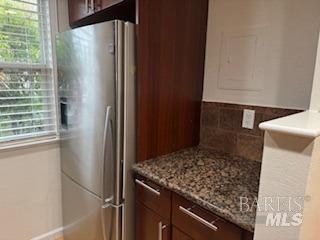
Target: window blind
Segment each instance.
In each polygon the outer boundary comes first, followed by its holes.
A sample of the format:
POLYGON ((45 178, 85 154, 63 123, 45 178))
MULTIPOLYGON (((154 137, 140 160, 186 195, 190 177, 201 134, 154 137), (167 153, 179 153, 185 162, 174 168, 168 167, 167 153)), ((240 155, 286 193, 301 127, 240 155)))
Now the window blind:
POLYGON ((54 94, 52 59, 52 52, 50 28, 50 24, 48 0, 0 0, 0 142, 47 135, 56 133, 55 101, 54 94))

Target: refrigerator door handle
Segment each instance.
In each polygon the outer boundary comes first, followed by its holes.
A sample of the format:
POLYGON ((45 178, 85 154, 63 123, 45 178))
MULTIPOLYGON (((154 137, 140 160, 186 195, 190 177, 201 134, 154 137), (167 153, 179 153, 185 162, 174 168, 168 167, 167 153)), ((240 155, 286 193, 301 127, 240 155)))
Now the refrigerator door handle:
POLYGON ((112 112, 112 108, 111 106, 107 106, 105 118, 104 136, 103 139, 104 153, 103 157, 102 176, 102 190, 101 190, 103 202, 106 203, 113 202, 114 200, 114 167, 114 148, 113 139, 112 116, 111 118, 112 112), (110 164, 111 170, 107 171, 107 167, 109 163, 110 164), (109 191, 106 190, 109 185, 109 191), (111 174, 111 176, 108 175, 111 174))
POLYGON ((112 107, 108 105, 106 109, 105 122, 103 138, 103 144, 104 148, 102 172, 102 188, 101 192, 102 196, 101 211, 101 222, 102 228, 103 240, 107 240, 110 239, 110 232, 106 230, 105 209, 117 207, 114 204, 114 185, 115 177, 114 170, 115 172, 114 156, 115 158, 114 151, 113 133, 112 120, 112 107), (112 169, 108 169, 109 166, 112 169))
MULTIPOLYGON (((102 203, 101 210, 101 221, 103 236, 103 240, 109 240, 111 236, 110 234, 113 234, 110 232, 108 233, 106 229, 105 213, 104 210, 108 208, 114 208, 115 211, 119 212, 123 206, 123 204, 117 205, 115 205, 111 202, 113 202, 113 198, 108 198, 110 199, 105 199, 104 203, 102 203)), ((119 231, 120 233, 119 224, 120 223, 115 223, 116 225, 116 231, 114 234, 114 235, 116 238, 116 240, 120 240, 120 236, 119 231)), ((117 218, 116 222, 118 220, 117 218)))
POLYGON ((103 240, 110 240, 111 238, 115 240, 121 240, 121 233, 122 229, 121 228, 122 222, 122 218, 121 218, 124 205, 123 203, 119 205, 116 205, 111 202, 114 200, 110 199, 109 202, 105 203, 101 206, 101 220, 103 235, 103 240), (113 213, 119 217, 115 217, 114 221, 115 226, 114 229, 108 232, 107 232, 106 228, 105 213, 105 209, 109 209, 108 208, 112 209, 113 213))

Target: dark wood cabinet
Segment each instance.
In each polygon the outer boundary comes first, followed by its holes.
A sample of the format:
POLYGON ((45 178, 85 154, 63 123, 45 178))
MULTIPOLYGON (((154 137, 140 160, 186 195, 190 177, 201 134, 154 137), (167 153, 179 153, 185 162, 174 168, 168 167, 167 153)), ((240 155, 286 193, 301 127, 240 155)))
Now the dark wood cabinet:
POLYGON ((161 187, 146 179, 147 178, 137 177, 135 180, 136 186, 135 190, 136 194, 136 222, 135 220, 136 228, 136 240, 171 240, 171 227, 170 223, 171 213, 171 192, 161 187))
POLYGON ((138 0, 138 125, 138 160, 142 161, 199 144, 199 134, 205 52, 207 20, 208 0, 138 0))
POLYGON ((71 24, 80 20, 93 14, 94 12, 94 1, 88 0, 68 0, 69 14, 69 18, 70 24, 71 24))
POLYGON ((69 12, 69 22, 71 27, 78 27, 96 23, 113 20, 116 19, 126 21, 135 22, 135 15, 136 13, 135 8, 136 0, 68 0, 69 12))
POLYGON ((170 219, 171 213, 171 192, 155 184, 149 180, 145 178, 138 176, 135 181, 136 183, 135 193, 136 191, 136 199, 137 201, 142 203, 147 207, 155 212, 159 215, 168 220, 170 219))
POLYGON ((146 207, 141 203, 136 201, 136 238, 134 239, 141 240, 170 240, 170 223, 166 220, 157 214, 153 211, 146 207))
POLYGON ((253 234, 199 206, 187 200, 179 195, 161 187, 149 180, 138 175, 135 180, 136 182, 136 240, 219 240, 253 240, 253 234))
POLYGON ((242 229, 231 223, 202 208, 191 202, 176 194, 173 194, 172 203, 172 224, 176 227, 180 229, 187 235, 191 237, 191 239, 200 240, 204 239, 213 240, 242 240, 242 229))
POLYGON ((193 239, 181 231, 177 228, 173 226, 172 229, 172 239, 175 240, 193 240, 193 239))
POLYGON ((126 0, 98 0, 97 3, 97 10, 99 11, 110 7, 120 3, 126 0))

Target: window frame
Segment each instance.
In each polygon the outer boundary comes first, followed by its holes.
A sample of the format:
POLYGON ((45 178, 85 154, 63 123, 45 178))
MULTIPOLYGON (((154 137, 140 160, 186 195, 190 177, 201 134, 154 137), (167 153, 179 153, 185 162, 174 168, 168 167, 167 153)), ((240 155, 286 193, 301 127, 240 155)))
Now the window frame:
MULTIPOLYGON (((19 138, 6 141, 0 142, 0 150, 5 150, 24 147, 31 147, 35 145, 51 143, 55 143, 60 139, 58 130, 60 121, 59 114, 59 109, 57 93, 58 93, 57 72, 56 47, 55 39, 58 32, 58 20, 57 5, 56 1, 47 0, 48 2, 48 10, 50 25, 50 33, 51 48, 52 56, 50 69, 52 69, 52 73, 53 105, 53 116, 55 117, 54 124, 55 124, 54 133, 42 136, 36 136, 32 136, 25 138, 19 138)), ((21 69, 26 68, 26 64, 6 63, 0 62, 0 67, 10 69, 21 69)), ((42 63, 36 64, 28 64, 28 69, 45 69, 49 67, 42 63)), ((43 51, 43 49, 40 50, 43 51)))

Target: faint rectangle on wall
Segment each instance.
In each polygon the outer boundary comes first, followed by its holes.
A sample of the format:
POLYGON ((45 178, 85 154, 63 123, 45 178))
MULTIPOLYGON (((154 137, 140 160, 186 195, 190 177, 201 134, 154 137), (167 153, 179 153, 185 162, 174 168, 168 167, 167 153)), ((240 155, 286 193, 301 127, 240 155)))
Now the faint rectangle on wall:
POLYGON ((265 52, 263 40, 263 27, 254 27, 250 28, 241 28, 222 32, 221 43, 221 49, 219 67, 219 73, 218 86, 220 89, 249 90, 253 90, 257 91, 263 89, 264 65, 264 52, 265 52))

